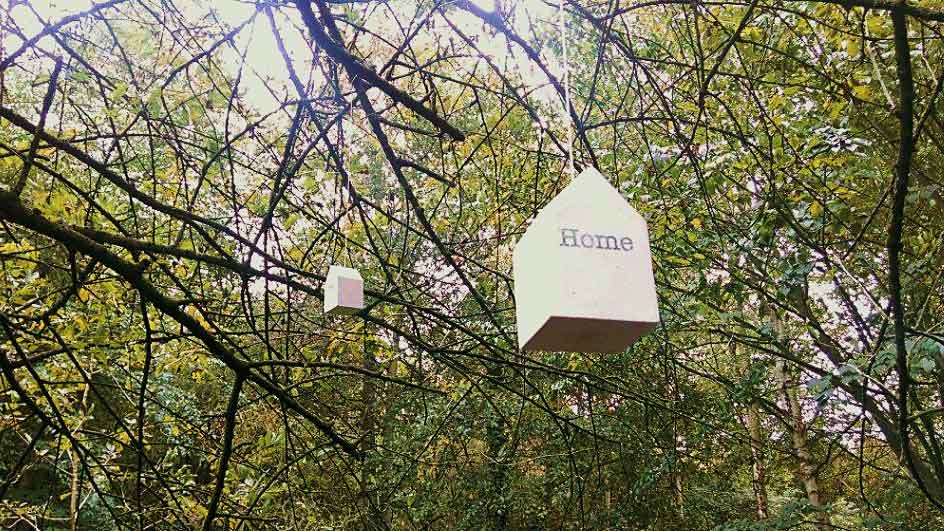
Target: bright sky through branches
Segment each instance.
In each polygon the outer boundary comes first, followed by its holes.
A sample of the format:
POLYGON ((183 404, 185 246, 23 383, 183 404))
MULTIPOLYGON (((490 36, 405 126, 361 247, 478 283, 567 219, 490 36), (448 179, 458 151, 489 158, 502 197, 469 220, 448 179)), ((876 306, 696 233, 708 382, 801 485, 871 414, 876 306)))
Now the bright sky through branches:
MULTIPOLYGON (((244 70, 240 85, 245 99, 262 112, 272 108, 281 101, 293 99, 295 95, 282 60, 278 56, 276 39, 263 12, 256 13, 256 4, 237 0, 222 0, 215 2, 185 2, 178 4, 179 14, 195 26, 202 24, 220 25, 226 31, 245 23, 255 15, 254 19, 236 35, 233 46, 222 46, 220 66, 235 78, 242 64, 244 70)), ((553 106, 561 106, 546 78, 517 46, 509 46, 504 37, 488 31, 480 20, 465 11, 455 10, 449 17, 464 32, 475 38, 481 51, 509 70, 517 72, 524 83, 532 89, 533 96, 553 106)), ((38 34, 46 23, 53 23, 62 18, 91 8, 95 3, 88 0, 61 1, 51 0, 33 0, 30 5, 20 4, 12 8, 11 15, 29 37, 38 34)), ((301 30, 301 25, 294 10, 275 12, 274 17, 288 53, 296 62, 295 68, 304 81, 311 74, 318 75, 318 69, 307 68, 303 62, 312 60, 306 36, 301 30)), ((557 9, 548 3, 531 0, 514 3, 513 27, 519 35, 528 35, 532 24, 543 24, 556 31, 557 9)), ((397 42, 401 31, 392 18, 376 12, 367 19, 372 30, 397 42)), ((557 56, 549 46, 543 46, 541 50, 550 69, 557 76, 562 76, 562 69, 557 56)), ((434 27, 414 38, 414 44, 433 45, 442 27, 434 27)), ((417 7, 415 2, 398 0, 388 8, 401 12, 414 12, 417 7)), ((12 34, 4 36, 5 49, 12 50, 22 45, 21 39, 12 34)), ((486 10, 495 10, 496 4, 491 0, 474 0, 474 4, 486 10)), ((200 43, 206 47, 213 43, 200 43)))

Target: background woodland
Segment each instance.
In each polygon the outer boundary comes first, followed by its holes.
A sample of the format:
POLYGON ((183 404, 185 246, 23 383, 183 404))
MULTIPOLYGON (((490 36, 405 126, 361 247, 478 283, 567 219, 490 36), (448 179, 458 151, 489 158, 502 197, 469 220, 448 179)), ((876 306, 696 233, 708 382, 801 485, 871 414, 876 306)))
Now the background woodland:
POLYGON ((944 1, 592 0, 471 2, 467 0, 258 0, 254 1, 114 0, 49 7, 38 1, 0 1, 0 524, 11 529, 369 529, 727 529, 944 529, 944 182, 944 1), (510 253, 530 221, 571 179, 566 161, 571 145, 577 169, 595 165, 648 221, 663 323, 623 354, 519 353, 516 348, 510 253), (367 282, 366 309, 353 316, 324 316, 320 291, 330 263, 357 267, 367 282))

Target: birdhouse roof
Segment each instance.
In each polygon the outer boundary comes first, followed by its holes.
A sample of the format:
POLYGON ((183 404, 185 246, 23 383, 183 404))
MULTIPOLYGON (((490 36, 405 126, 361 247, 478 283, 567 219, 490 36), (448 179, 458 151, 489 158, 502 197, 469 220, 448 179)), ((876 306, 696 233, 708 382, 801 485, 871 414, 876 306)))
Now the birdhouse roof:
POLYGON ((360 279, 362 278, 359 272, 355 269, 337 265, 332 265, 329 269, 327 277, 329 278, 337 276, 348 278, 355 278, 360 279))
MULTIPOLYGON (((543 218, 557 218, 563 211, 574 210, 573 214, 568 211, 568 217, 575 216, 579 217, 580 211, 595 212, 605 211, 607 216, 613 218, 623 217, 628 222, 646 227, 646 223, 644 219, 625 199, 615 187, 611 185, 605 176, 589 165, 562 191, 541 210, 532 222, 531 227, 540 224, 543 218)), ((520 239, 518 245, 525 243, 530 233, 526 232, 524 236, 520 239)))

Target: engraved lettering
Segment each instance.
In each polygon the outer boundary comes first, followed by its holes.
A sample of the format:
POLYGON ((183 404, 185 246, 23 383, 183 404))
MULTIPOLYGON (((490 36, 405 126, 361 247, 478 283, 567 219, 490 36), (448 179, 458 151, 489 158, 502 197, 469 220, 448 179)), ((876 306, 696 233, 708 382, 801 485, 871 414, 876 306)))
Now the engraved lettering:
POLYGON ((614 250, 620 250, 619 240, 615 236, 611 235, 600 235, 596 235, 597 249, 614 250))
POLYGON ((599 234, 584 232, 576 228, 560 228, 561 240, 560 246, 565 247, 572 247, 593 248, 606 251, 629 252, 635 250, 635 243, 631 237, 608 234, 599 234))
POLYGON ((577 229, 571 229, 561 228, 561 234, 562 240, 560 246, 571 247, 577 247, 577 229), (568 243, 569 240, 572 243, 568 243))

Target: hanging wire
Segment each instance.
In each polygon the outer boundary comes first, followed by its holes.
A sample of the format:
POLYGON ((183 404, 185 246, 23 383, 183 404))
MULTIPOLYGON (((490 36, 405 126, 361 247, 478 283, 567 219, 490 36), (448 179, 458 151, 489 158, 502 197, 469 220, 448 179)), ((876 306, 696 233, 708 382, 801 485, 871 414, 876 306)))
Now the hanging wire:
POLYGON ((562 60, 564 103, 564 108, 567 126, 567 156, 568 170, 571 177, 575 177, 574 157, 573 152, 574 126, 571 114, 570 79, 570 67, 569 63, 568 38, 566 25, 565 8, 565 0, 559 0, 559 27, 562 50, 562 60))
MULTIPOLYGON (((353 103, 346 100, 341 89, 340 77, 335 63, 332 67, 332 81, 334 85, 334 101, 338 107, 337 140, 338 162, 341 167, 338 172, 342 177, 339 183, 336 179, 337 209, 335 215, 339 215, 345 208, 344 194, 347 192, 353 204, 356 200, 350 188, 349 183, 345 184, 342 169, 346 166, 347 160, 346 153, 348 148, 347 137, 345 133, 345 118, 353 122, 353 103)), ((339 253, 334 256, 334 262, 350 267, 354 267, 354 260, 351 254, 351 250, 344 236, 340 236, 341 248, 339 253)), ((345 214, 353 224, 355 220, 353 207, 345 214)), ((340 227, 340 218, 337 223, 340 227)))

